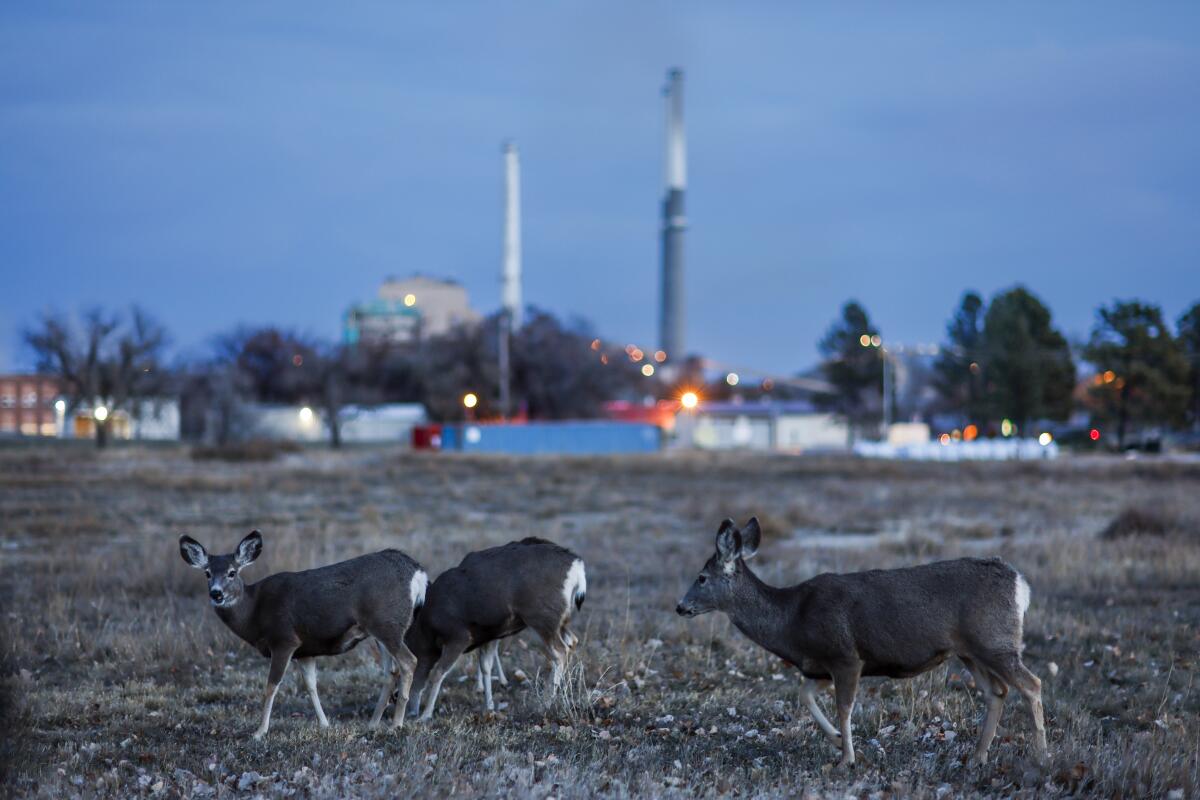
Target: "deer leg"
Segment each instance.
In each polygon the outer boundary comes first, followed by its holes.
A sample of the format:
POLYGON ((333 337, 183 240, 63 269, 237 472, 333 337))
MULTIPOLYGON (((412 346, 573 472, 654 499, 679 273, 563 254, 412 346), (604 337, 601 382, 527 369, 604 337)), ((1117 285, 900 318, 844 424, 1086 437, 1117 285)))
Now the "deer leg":
POLYGON ((1011 657, 1015 663, 1012 668, 1014 679, 1013 683, 1025 698, 1029 704, 1035 730, 1035 748, 1037 761, 1041 764, 1046 764, 1048 760, 1048 749, 1045 726, 1040 679, 1025 667, 1018 654, 1011 657))
POLYGON ((478 672, 479 678, 482 683, 485 697, 484 702, 485 711, 494 711, 494 705, 492 687, 492 663, 496 656, 496 642, 492 642, 480 648, 478 652, 478 672))
POLYGON ((851 720, 860 674, 860 665, 857 664, 835 671, 833 676, 842 750, 842 757, 838 766, 844 768, 854 765, 855 757, 852 740, 851 720))
POLYGON ((262 720, 260 725, 253 735, 253 739, 259 739, 268 732, 273 703, 280 684, 285 674, 295 648, 287 648, 273 649, 271 653, 271 662, 265 694, 262 720))
POLYGON ((551 667, 551 685, 550 692, 545 701, 547 708, 552 704, 560 686, 565 669, 565 664, 569 649, 558 630, 549 635, 544 635, 538 630, 546 655, 551 667))
POLYGON ((378 726, 386 709, 396 684, 397 673, 393 668, 391 656, 385 646, 379 639, 375 639, 380 663, 385 676, 385 681, 374 711, 367 727, 373 728, 378 726))
POLYGON ((831 740, 836 745, 841 746, 841 736, 823 712, 816 699, 815 692, 818 687, 818 682, 806 679, 801 679, 800 694, 802 700, 819 727, 831 740))
POLYGON ((419 716, 422 697, 426 688, 427 680, 433 661, 427 657, 420 657, 418 661, 415 671, 408 701, 407 715, 411 717, 419 716))
POLYGON ((493 662, 496 668, 497 678, 502 686, 508 687, 508 681, 500 660, 498 651, 499 645, 499 641, 498 640, 492 644, 493 650, 493 662))
POLYGON ((391 652, 394 666, 394 674, 393 683, 398 682, 399 695, 396 702, 393 719, 391 725, 393 729, 402 727, 417 663, 417 658, 401 640, 391 652))
POLYGON ((989 657, 985 663, 994 680, 998 679, 1015 688, 1027 699, 1034 725, 1036 758, 1040 763, 1045 764, 1048 756, 1041 691, 1041 681, 1025 667, 1018 652, 1008 652, 989 657))
POLYGON ((447 674, 453 667, 466 648, 468 643, 464 641, 456 641, 454 642, 447 642, 440 657, 433 666, 430 675, 428 693, 421 716, 422 720, 427 721, 431 719, 435 709, 441 686, 447 674))
POLYGON ((986 712, 981 727, 980 739, 971 760, 972 764, 985 765, 988 759, 988 752, 1002 714, 1004 699, 1007 693, 1007 686, 995 676, 990 676, 986 670, 971 659, 960 657, 974 678, 976 684, 982 693, 986 704, 986 712))
POLYGON ((303 679, 319 723, 320 727, 329 727, 329 722, 323 710, 319 697, 317 687, 317 676, 316 663, 314 658, 296 659, 302 671, 303 679))

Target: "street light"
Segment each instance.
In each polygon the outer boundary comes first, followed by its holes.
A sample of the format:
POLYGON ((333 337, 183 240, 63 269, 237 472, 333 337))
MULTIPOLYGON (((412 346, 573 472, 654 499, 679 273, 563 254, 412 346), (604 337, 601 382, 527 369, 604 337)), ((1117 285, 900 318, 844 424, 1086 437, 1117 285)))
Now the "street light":
POLYGON ((409 293, 405 295, 403 300, 405 307, 413 307, 416 303, 417 299, 415 294, 409 293))
POLYGON ((478 403, 478 397, 473 393, 469 392, 464 395, 462 402, 465 408, 472 409, 476 407, 478 403))
POLYGON ((687 391, 681 396, 680 401, 683 408, 691 410, 697 407, 699 400, 698 395, 692 391, 687 391))
POLYGON ((65 400, 61 399, 55 401, 54 407, 56 411, 60 414, 65 413, 66 405, 65 400))
POLYGON ((96 421, 103 422, 108 418, 108 410, 103 404, 95 408, 93 412, 93 416, 96 421))
POLYGON ((738 374, 735 372, 729 372, 726 377, 726 381, 729 386, 734 386, 738 385, 740 379, 738 374))
POLYGON ((301 408, 298 414, 300 422, 304 425, 307 425, 311 423, 313 418, 313 413, 312 409, 306 406, 301 408))
POLYGON ((641 371, 644 376, 649 377, 653 375, 655 371, 654 365, 647 363, 642 366, 641 371))

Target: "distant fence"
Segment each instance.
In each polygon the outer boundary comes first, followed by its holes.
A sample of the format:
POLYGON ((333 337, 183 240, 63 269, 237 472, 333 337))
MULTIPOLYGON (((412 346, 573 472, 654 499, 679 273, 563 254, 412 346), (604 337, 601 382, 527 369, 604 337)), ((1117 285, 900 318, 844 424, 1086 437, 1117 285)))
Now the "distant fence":
POLYGON ((536 454, 576 454, 580 455, 657 452, 661 446, 661 431, 656 425, 607 421, 570 421, 566 422, 538 422, 518 424, 478 424, 466 423, 443 426, 441 444, 443 450, 482 453, 536 454))

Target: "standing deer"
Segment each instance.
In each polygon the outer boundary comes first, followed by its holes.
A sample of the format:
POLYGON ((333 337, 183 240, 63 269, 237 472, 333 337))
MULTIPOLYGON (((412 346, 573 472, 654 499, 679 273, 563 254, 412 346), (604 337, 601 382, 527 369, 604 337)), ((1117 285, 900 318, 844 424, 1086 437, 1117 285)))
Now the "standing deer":
POLYGON ((805 679, 800 696, 819 726, 842 751, 840 766, 851 766, 855 761, 850 721, 860 676, 915 677, 956 655, 971 672, 986 698, 987 711, 973 761, 985 765, 1009 687, 1015 687, 1028 701, 1033 718, 1037 756, 1044 763, 1047 753, 1040 680, 1026 668, 1021 659, 1024 615, 1030 602, 1029 585, 1018 572, 1002 560, 966 558, 901 569, 819 575, 794 587, 778 588, 763 583, 744 563, 757 553, 761 531, 756 517, 739 530, 731 519, 723 520, 716 537, 716 551, 677 607, 677 614, 690 617, 716 610, 727 614, 736 627, 756 643, 799 668, 805 679), (814 681, 833 682, 839 727, 835 728, 821 711, 814 695, 814 681))
POLYGON ((401 551, 389 549, 308 571, 275 573, 254 584, 245 584, 239 573, 262 554, 262 535, 256 530, 245 536, 231 555, 210 555, 198 541, 183 535, 179 542, 182 559, 194 568, 205 570, 212 606, 224 625, 271 660, 261 722, 253 737, 258 740, 268 731, 274 699, 291 659, 299 661, 305 684, 321 728, 329 726, 317 693, 315 657, 343 654, 368 637, 374 637, 382 655, 388 677, 369 724, 378 726, 393 690, 399 682, 399 696, 391 727, 400 727, 417 659, 403 642, 415 612, 424 602, 428 578, 419 564, 401 551))
POLYGON ((405 639, 418 660, 408 710, 426 720, 432 717, 443 680, 463 653, 479 649, 479 672, 485 689, 484 709, 493 710, 492 665, 498 662, 498 640, 517 634, 528 626, 539 636, 552 669, 550 700, 559 688, 567 655, 579 640, 567 627, 573 613, 582 607, 586 594, 585 562, 567 549, 545 540, 532 537, 467 555, 459 565, 443 573, 430 585, 425 605, 405 639), (428 695, 421 710, 421 697, 428 680, 428 695))

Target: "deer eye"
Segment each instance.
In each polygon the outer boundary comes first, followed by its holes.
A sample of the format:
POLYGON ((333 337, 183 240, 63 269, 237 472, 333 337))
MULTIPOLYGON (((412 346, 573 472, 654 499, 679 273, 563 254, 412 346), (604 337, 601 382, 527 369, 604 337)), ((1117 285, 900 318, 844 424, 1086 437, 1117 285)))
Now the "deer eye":
POLYGON ((211 570, 206 568, 204 572, 207 578, 211 578, 212 575, 211 570))
POLYGON ((703 574, 701 574, 698 579, 698 583, 701 584, 705 584, 707 581, 707 576, 703 574))
POLYGON ((229 578, 234 578, 236 575, 236 570, 232 569, 230 569, 227 574, 228 579, 229 578))

